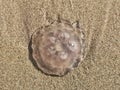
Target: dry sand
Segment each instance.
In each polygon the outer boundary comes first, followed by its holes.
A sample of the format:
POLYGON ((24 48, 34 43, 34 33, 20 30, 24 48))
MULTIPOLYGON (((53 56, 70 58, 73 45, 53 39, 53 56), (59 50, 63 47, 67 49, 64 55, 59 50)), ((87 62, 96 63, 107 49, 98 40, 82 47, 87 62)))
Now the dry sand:
POLYGON ((120 90, 120 0, 0 0, 0 90, 120 90), (31 34, 35 31, 36 28, 40 27, 45 24, 45 12, 47 12, 49 17, 55 18, 58 13, 60 14, 62 18, 69 20, 72 22, 79 19, 85 31, 87 42, 88 42, 87 47, 87 55, 84 61, 73 71, 67 75, 63 77, 55 77, 47 76, 42 73, 35 68, 33 64, 29 59, 29 55, 28 46, 31 34))

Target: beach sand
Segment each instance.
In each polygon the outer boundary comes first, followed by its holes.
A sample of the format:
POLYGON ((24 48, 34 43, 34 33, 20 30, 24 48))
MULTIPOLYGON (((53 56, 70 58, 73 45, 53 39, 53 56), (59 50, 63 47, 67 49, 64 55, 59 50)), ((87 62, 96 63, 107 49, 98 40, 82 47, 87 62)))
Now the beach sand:
POLYGON ((0 0, 0 90, 120 90, 120 1, 118 0, 0 0), (84 61, 82 61, 78 67, 68 74, 62 77, 56 77, 48 76, 37 70, 34 65, 31 61, 29 57, 29 52, 28 47, 30 38, 33 32, 38 28, 46 24, 46 13, 48 13, 48 16, 55 19, 58 14, 60 14, 62 18, 66 19, 72 22, 79 20, 82 27, 85 32, 86 37, 87 45, 86 57, 84 61))

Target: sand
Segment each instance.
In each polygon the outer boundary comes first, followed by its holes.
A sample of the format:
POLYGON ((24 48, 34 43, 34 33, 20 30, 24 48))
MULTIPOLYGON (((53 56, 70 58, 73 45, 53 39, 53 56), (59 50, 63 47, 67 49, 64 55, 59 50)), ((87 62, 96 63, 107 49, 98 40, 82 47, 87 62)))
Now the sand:
POLYGON ((0 90, 120 90, 120 0, 0 0, 0 90), (46 11, 49 17, 56 19, 57 14, 60 14, 62 18, 69 20, 72 22, 79 20, 81 25, 85 32, 87 43, 87 52, 86 57, 84 61, 80 63, 79 67, 78 67, 67 75, 63 77, 54 77, 48 76, 37 70, 34 65, 29 58, 29 53, 28 46, 31 35, 35 30, 35 29, 40 27, 46 24, 46 11))

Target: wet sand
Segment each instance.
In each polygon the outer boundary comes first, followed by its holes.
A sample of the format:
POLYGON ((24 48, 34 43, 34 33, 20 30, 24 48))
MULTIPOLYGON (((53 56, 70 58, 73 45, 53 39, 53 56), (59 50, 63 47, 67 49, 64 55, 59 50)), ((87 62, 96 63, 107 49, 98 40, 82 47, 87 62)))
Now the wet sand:
POLYGON ((120 90, 120 1, 118 0, 0 0, 0 90, 120 90), (60 14, 62 18, 69 20, 72 22, 79 20, 81 23, 81 25, 84 29, 86 37, 87 43, 87 51, 85 60, 74 70, 70 73, 63 77, 54 77, 48 76, 37 70, 36 68, 29 58, 29 53, 28 46, 31 35, 35 30, 35 29, 40 27, 46 24, 46 16, 45 12, 47 12, 49 17, 56 19, 57 14, 60 14))

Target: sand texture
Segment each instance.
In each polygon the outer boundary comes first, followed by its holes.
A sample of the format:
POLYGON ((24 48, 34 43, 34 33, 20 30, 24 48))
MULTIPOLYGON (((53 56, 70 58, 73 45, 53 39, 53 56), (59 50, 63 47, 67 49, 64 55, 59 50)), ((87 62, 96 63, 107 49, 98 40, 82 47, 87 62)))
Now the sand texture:
POLYGON ((0 0, 0 90, 120 90, 120 0, 0 0), (48 76, 37 70, 34 65, 29 58, 29 53, 28 46, 31 35, 35 30, 35 29, 40 27, 46 24, 46 11, 49 17, 56 19, 57 14, 60 14, 62 18, 66 19, 72 22, 79 20, 81 23, 81 25, 84 29, 86 37, 87 43, 87 54, 85 60, 77 68, 67 75, 63 77, 54 77, 48 76))

